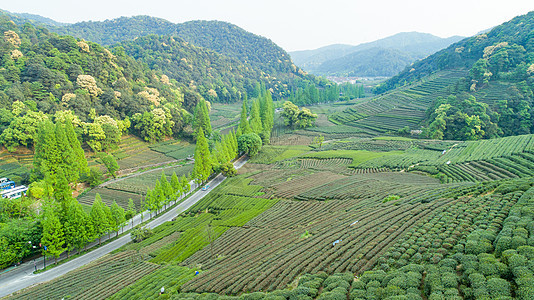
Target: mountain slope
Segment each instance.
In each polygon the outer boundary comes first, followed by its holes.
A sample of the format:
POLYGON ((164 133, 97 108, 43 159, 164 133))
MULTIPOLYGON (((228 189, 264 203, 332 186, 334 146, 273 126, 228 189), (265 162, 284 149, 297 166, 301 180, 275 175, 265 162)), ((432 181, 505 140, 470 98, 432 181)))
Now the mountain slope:
POLYGON ((0 15, 6 16, 12 20, 18 25, 22 25, 27 22, 29 22, 37 26, 63 26, 67 24, 58 22, 49 18, 38 15, 26 13, 14 13, 4 10, 0 9, 0 15))
POLYGON ((296 64, 306 70, 314 74, 329 75, 370 76, 365 74, 373 74, 375 70, 380 69, 380 65, 384 64, 388 65, 400 61, 405 61, 407 57, 411 57, 407 63, 400 67, 385 73, 372 76, 391 76, 401 71, 403 67, 416 60, 431 54, 461 39, 462 37, 455 36, 447 38, 441 38, 427 33, 409 32, 401 33, 379 40, 354 46, 344 45, 331 45, 314 50, 294 52, 290 53, 296 64), (370 49, 386 49, 390 50, 389 60, 385 57, 381 60, 371 59, 365 60, 361 60, 364 56, 355 53, 366 50, 370 53, 370 49), (332 64, 336 66, 344 66, 351 65, 355 66, 368 65, 370 69, 366 70, 360 68, 352 70, 345 67, 341 68, 330 66, 332 64), (394 51, 398 54, 393 55, 394 51))
POLYGON ((195 87, 204 98, 209 101, 230 102, 243 99, 245 93, 252 95, 256 86, 260 81, 254 78, 261 78, 261 73, 257 69, 249 68, 236 59, 225 56, 205 48, 197 47, 177 37, 151 35, 138 38, 132 41, 125 41, 117 45, 124 49, 127 54, 146 64, 152 69, 160 71, 173 79, 186 86, 195 87))
POLYGON ((327 61, 318 66, 315 72, 322 74, 344 74, 348 76, 364 76, 368 77, 387 76, 392 76, 404 69, 406 65, 410 64, 414 60, 413 56, 399 50, 388 48, 374 47, 354 52, 343 57, 327 61))
POLYGON ((391 123, 390 131, 399 130, 401 126, 407 125, 411 129, 421 129, 423 136, 434 139, 473 140, 534 133, 534 11, 496 27, 489 32, 465 39, 439 52, 413 64, 396 76, 388 80, 376 89, 377 92, 392 91, 379 96, 368 103, 352 107, 340 113, 330 117, 339 123, 359 127, 365 127, 376 131, 391 123), (426 110, 426 114, 420 114, 417 121, 414 117, 412 124, 389 121, 407 113, 393 110, 410 108, 407 104, 418 103, 418 111, 426 110), (436 78, 444 78, 443 84, 436 82, 436 78))
MULTIPOLYGON (((123 17, 116 19, 99 22, 83 22, 62 26, 48 26, 52 31, 70 35, 106 45, 113 45, 148 35, 173 36, 178 37, 196 46, 211 50, 219 54, 238 61, 243 65, 238 68, 249 69, 255 74, 255 78, 245 78, 264 83, 272 92, 274 97, 287 96, 295 79, 308 80, 314 80, 293 64, 290 57, 284 50, 268 39, 246 31, 232 24, 218 21, 192 21, 179 24, 175 24, 163 19, 146 16, 137 16, 129 18, 123 17)), ((231 98, 232 102, 241 98, 231 98)), ((240 83, 241 86, 247 83, 240 83)))
MULTIPOLYGON (((412 82, 424 77, 436 71, 442 70, 462 68, 472 68, 479 59, 483 59, 487 63, 495 62, 491 68, 492 74, 489 79, 498 79, 499 75, 494 72, 510 72, 515 67, 522 63, 527 64, 533 60, 529 58, 534 50, 534 11, 525 15, 516 17, 510 21, 495 27, 487 33, 480 34, 460 41, 432 55, 425 59, 415 63, 396 76, 385 82, 380 91, 389 90, 407 82, 412 82), (519 51, 518 56, 510 60, 509 54, 519 51), (517 48, 513 51, 514 45, 522 48, 517 48), (508 43, 508 45, 500 44, 502 43, 508 43)), ((523 79, 525 79, 526 72, 522 72, 523 79)), ((481 78, 472 78, 476 80, 481 78)))

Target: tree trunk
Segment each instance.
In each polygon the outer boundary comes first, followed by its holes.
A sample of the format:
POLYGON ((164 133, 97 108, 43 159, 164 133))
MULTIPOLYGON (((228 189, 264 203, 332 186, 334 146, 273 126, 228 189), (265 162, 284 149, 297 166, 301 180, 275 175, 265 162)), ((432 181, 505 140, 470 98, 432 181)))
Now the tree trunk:
POLYGON ((101 245, 101 236, 99 236, 99 245, 101 245))

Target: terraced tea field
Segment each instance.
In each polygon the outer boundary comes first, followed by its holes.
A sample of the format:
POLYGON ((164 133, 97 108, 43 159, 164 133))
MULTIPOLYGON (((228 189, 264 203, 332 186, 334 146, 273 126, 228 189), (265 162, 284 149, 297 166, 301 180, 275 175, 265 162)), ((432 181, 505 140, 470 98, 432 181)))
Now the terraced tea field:
POLYGON ((330 121, 339 124, 347 125, 355 127, 371 135, 381 134, 390 131, 396 131, 406 126, 412 129, 419 129, 419 123, 423 120, 426 110, 437 97, 445 95, 448 87, 452 86, 459 79, 465 75, 465 71, 445 71, 430 76, 424 80, 415 85, 404 88, 397 89, 394 91, 377 97, 363 103, 357 104, 342 111, 334 113, 329 116, 330 121))

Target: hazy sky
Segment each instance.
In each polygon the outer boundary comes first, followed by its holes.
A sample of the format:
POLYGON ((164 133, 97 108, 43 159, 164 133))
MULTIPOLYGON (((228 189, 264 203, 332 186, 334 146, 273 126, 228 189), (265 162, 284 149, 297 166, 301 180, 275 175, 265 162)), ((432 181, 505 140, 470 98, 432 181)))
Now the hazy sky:
POLYGON ((371 41, 401 32, 414 31, 431 33, 441 37, 456 35, 468 36, 502 23, 514 17, 534 10, 534 0, 447 0, 443 1, 423 0, 368 0, 364 1, 336 0, 180 0, 149 0, 0 0, 0 8, 14 12, 24 12, 42 15, 61 22, 73 23, 80 21, 113 19, 121 16, 148 15, 163 18, 176 23, 192 20, 218 20, 231 22, 251 32, 267 37, 288 51, 312 49, 334 43, 355 44, 371 41))

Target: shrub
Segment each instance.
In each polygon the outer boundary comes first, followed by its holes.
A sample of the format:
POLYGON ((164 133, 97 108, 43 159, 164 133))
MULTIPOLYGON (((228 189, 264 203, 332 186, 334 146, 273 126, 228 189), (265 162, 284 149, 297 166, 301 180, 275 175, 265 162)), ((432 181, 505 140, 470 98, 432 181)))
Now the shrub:
POLYGON ((491 278, 487 281, 486 285, 491 297, 496 298, 496 297, 505 296, 510 297, 511 295, 511 287, 510 282, 507 281, 501 278, 491 278))

